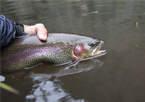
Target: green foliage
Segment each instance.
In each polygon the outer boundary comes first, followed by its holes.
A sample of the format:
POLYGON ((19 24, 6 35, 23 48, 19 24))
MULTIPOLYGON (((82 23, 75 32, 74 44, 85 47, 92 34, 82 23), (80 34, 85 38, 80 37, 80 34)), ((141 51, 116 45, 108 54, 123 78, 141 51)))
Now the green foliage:
POLYGON ((15 94, 19 94, 21 93, 17 90, 8 85, 4 83, 0 82, 0 87, 6 90, 15 94))

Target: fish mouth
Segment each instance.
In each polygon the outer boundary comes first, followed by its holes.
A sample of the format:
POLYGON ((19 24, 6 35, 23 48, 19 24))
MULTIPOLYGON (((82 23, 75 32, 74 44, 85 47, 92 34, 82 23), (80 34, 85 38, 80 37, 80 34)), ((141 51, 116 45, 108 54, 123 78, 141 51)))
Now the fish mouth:
POLYGON ((79 59, 82 61, 95 58, 101 56, 105 55, 107 53, 106 50, 100 50, 100 49, 105 43, 105 42, 101 40, 98 46, 94 49, 92 51, 90 56, 86 58, 82 59, 79 59))
POLYGON ((92 52, 92 56, 97 56, 95 57, 101 56, 106 54, 106 50, 100 50, 101 48, 105 43, 104 41, 100 41, 100 43, 92 52))

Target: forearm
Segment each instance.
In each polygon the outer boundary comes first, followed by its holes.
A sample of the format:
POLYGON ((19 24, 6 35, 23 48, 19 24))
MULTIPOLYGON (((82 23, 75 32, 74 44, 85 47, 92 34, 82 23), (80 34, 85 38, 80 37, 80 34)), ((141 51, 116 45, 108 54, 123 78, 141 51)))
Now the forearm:
POLYGON ((23 25, 19 23, 16 23, 6 18, 5 16, 1 15, 0 16, 0 30, 1 44, 1 48, 3 48, 8 45, 11 39, 22 35, 24 31, 23 25))
POLYGON ((21 36, 25 33, 23 32, 30 34, 37 34, 38 38, 42 41, 46 41, 47 39, 47 30, 44 25, 45 24, 39 23, 38 23, 34 25, 30 26, 28 25, 24 25, 20 23, 16 23, 6 18, 5 16, 1 15, 0 16, 0 30, 1 44, 1 48, 3 48, 8 45, 11 39, 17 37, 21 36))

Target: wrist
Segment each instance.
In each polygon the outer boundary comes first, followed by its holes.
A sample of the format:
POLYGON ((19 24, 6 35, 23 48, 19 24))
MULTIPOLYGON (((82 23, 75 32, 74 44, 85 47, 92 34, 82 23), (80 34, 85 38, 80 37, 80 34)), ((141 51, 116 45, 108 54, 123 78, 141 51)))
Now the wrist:
POLYGON ((24 33, 25 31, 28 26, 29 25, 23 25, 24 27, 24 33))
POLYGON ((36 34, 37 32, 37 30, 35 26, 34 25, 30 26, 28 25, 24 25, 24 32, 30 34, 36 34))

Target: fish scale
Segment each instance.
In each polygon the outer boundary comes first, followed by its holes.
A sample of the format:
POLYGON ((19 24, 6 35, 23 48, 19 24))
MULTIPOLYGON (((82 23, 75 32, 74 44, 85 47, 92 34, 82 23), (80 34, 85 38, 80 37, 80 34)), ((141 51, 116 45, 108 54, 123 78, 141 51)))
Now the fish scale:
MULTIPOLYGON (((25 68, 29 68, 34 66, 42 62, 46 62, 55 65, 60 65, 71 62, 72 60, 72 58, 78 58, 74 55, 72 55, 72 53, 75 47, 78 45, 93 43, 95 42, 93 41, 99 41, 98 39, 94 39, 90 37, 82 36, 73 34, 55 33, 50 33, 48 37, 46 42, 41 42, 36 35, 26 35, 22 38, 18 39, 10 44, 8 46, 1 50, 1 65, 0 69, 2 73, 10 73, 20 71, 24 69, 25 68)), ((86 53, 88 53, 87 51, 86 53)), ((82 56, 84 56, 83 54, 82 56)), ((81 56, 80 57, 81 59, 81 56)))

